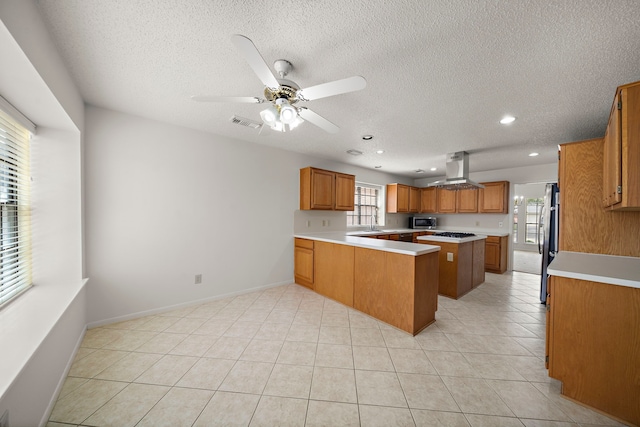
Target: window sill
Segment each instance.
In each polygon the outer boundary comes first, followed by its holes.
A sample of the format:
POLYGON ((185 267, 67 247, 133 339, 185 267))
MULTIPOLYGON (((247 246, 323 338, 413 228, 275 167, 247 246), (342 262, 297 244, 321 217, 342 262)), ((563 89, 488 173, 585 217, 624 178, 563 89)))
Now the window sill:
POLYGON ((68 283, 48 283, 44 285, 35 285, 0 311, 0 341, 2 345, 2 368, 0 372, 0 401, 9 389, 68 308, 86 285, 89 279, 83 279, 78 282, 68 283))

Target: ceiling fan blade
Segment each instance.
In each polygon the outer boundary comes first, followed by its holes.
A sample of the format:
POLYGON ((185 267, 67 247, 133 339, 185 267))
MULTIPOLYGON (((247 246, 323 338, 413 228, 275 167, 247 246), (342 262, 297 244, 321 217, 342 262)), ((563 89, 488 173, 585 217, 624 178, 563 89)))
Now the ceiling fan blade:
POLYGON ((266 100, 260 98, 254 97, 238 97, 216 96, 192 96, 191 99, 198 102, 222 102, 245 103, 261 103, 266 100))
POLYGON ((336 125, 332 123, 323 117, 305 107, 301 107, 298 112, 299 116, 303 119, 319 127, 329 133, 336 133, 340 130, 336 125))
POLYGON ((364 89, 366 86, 366 80, 360 76, 354 76, 349 78, 334 81, 298 90, 297 94, 299 99, 308 101, 360 90, 364 89))
POLYGON ((251 40, 244 36, 235 33, 231 38, 232 42, 245 58, 248 63, 264 85, 270 88, 275 89, 279 87, 279 83, 251 40))

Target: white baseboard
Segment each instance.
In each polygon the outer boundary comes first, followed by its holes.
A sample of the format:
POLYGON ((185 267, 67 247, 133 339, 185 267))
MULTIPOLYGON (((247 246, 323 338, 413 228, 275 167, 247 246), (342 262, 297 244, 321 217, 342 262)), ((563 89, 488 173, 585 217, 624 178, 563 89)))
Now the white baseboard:
POLYGON ((270 284, 247 289, 235 292, 232 292, 178 304, 138 312, 88 323, 87 325, 87 329, 103 326, 109 324, 130 320, 142 317, 166 312, 182 308, 222 299, 271 288, 295 283, 293 277, 290 280, 270 284))

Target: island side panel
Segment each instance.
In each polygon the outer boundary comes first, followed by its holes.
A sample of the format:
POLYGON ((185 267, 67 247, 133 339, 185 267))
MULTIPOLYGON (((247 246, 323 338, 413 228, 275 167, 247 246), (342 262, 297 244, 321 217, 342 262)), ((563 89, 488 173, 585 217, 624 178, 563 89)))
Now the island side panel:
POLYGON ((354 284, 354 247, 352 246, 316 241, 314 245, 314 290, 320 294, 342 303, 353 308, 354 284))
POLYGON ((354 308, 378 319, 383 320, 380 316, 384 311, 384 307, 387 302, 384 299, 381 290, 385 285, 385 252, 373 249, 359 248, 355 248, 354 296, 354 308))
POLYGON ((485 282, 485 239, 473 241, 473 257, 472 255, 473 269, 472 286, 476 287, 485 282))
POLYGON ((438 252, 433 252, 416 257, 415 262, 415 277, 413 334, 416 334, 435 321, 435 313, 437 309, 439 266, 438 252))
POLYGON ((563 382, 562 394, 570 398, 634 424, 640 425, 640 331, 640 289, 561 277, 553 277, 550 302, 552 322, 549 346, 549 375, 563 382))
POLYGON ((414 330, 414 315, 415 263, 416 256, 385 252, 385 274, 384 285, 381 292, 384 304, 380 319, 407 332, 413 334, 414 330))

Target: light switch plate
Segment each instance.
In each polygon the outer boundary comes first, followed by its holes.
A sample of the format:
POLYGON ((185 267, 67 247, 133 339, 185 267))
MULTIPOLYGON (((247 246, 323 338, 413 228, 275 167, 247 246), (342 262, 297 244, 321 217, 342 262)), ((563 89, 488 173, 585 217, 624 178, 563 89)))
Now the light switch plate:
POLYGON ((447 255, 447 261, 452 262, 453 262, 453 253, 448 252, 447 255))

